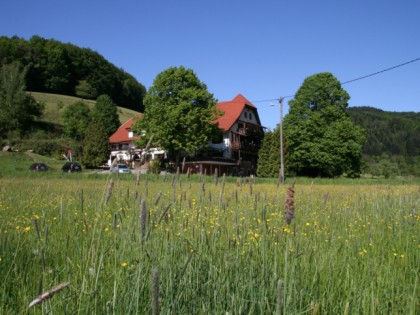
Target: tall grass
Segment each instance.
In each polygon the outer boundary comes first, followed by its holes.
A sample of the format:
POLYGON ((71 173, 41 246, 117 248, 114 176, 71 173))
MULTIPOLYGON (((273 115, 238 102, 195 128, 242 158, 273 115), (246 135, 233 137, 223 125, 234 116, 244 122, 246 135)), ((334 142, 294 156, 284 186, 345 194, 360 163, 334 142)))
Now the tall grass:
POLYGON ((112 190, 104 203, 108 182, 103 178, 68 177, 64 180, 53 177, 0 178, 0 283, 3 289, 0 293, 0 314, 150 314, 346 314, 418 314, 420 310, 419 276, 420 272, 419 213, 420 191, 417 185, 374 185, 364 186, 301 184, 297 180, 294 188, 294 220, 288 225, 284 218, 284 205, 287 186, 276 187, 276 183, 240 182, 223 178, 173 176, 169 177, 129 177, 114 178, 112 190), (62 282, 71 282, 69 286, 44 302, 29 309, 28 304, 42 293, 62 282))

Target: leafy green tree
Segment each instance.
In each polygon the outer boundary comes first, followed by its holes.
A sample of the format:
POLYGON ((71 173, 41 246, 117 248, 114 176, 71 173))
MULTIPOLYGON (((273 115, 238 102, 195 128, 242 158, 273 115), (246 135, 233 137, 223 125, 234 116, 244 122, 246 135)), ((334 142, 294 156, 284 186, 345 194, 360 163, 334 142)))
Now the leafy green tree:
POLYGON ((49 91, 54 92, 66 93, 71 93, 73 89, 69 86, 70 80, 70 61, 66 51, 63 45, 56 41, 49 41, 44 48, 46 58, 45 59, 46 63, 44 66, 44 74, 43 72, 45 88, 49 91))
POLYGON ((35 119, 41 117, 43 112, 43 105, 36 102, 34 98, 25 92, 26 87, 25 84, 26 68, 22 69, 19 63, 15 63, 2 66, 0 69, 0 136, 4 136, 16 132, 20 135, 22 135, 30 129, 35 119))
POLYGON ((93 117, 85 133, 85 137, 83 143, 83 164, 91 164, 96 167, 100 165, 107 160, 109 153, 109 147, 108 136, 102 121, 98 116, 93 116, 93 117))
POLYGON ((144 101, 145 105, 145 111, 143 117, 137 121, 134 127, 138 134, 143 135, 139 144, 144 146, 153 134, 154 143, 168 152, 172 159, 175 159, 178 166, 182 150, 188 153, 195 153, 207 145, 218 128, 212 123, 217 114, 214 106, 216 101, 212 94, 208 92, 206 85, 200 81, 194 72, 181 66, 182 67, 172 67, 164 71, 157 76, 144 101))
POLYGON ((120 126, 120 122, 118 114, 118 110, 117 106, 108 95, 100 95, 97 99, 94 108, 93 115, 98 118, 103 125, 106 132, 107 138, 113 134, 120 126))
POLYGON ((91 120, 91 111, 88 105, 84 101, 80 101, 75 103, 68 106, 64 111, 63 116, 64 132, 66 136, 77 141, 81 141, 85 138, 85 134, 91 120))
POLYGON ((142 112, 144 111, 143 103, 143 99, 146 94, 146 90, 144 86, 138 83, 136 79, 132 76, 126 73, 126 79, 124 79, 122 87, 123 91, 124 92, 120 94, 121 98, 118 103, 122 106, 132 104, 136 106, 135 109, 142 112))
POLYGON ((323 176, 332 177, 341 175, 345 173, 350 176, 359 176, 362 165, 362 147, 365 141, 365 134, 363 128, 353 123, 346 112, 350 96, 341 86, 340 82, 330 73, 319 73, 306 78, 293 99, 289 103, 290 107, 289 114, 284 118, 286 164, 287 172, 304 176, 323 176))
POLYGON ((30 50, 28 42, 25 39, 14 36, 10 38, 1 35, 0 40, 0 66, 2 65, 9 64, 15 62, 19 63, 26 66, 29 60, 30 50))
POLYGON ((91 99, 96 93, 92 88, 90 84, 85 80, 80 80, 76 86, 75 89, 75 94, 80 97, 82 98, 91 99))

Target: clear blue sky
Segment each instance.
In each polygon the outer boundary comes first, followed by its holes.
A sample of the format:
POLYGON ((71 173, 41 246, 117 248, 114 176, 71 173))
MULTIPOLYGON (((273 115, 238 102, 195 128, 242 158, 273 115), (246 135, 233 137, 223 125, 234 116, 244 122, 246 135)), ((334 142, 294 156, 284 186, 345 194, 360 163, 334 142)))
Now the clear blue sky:
MULTIPOLYGON (((330 72, 343 82, 376 72, 420 57, 420 0, 318 0, 285 1, 281 0, 134 0, 120 1, 74 0, 70 1, 44 0, 6 0, 1 4, 0 35, 21 37, 28 39, 34 35, 70 43, 96 51, 118 67, 133 75, 149 89, 158 73, 172 66, 183 66, 192 69, 219 101, 231 100, 240 92, 256 105, 263 125, 273 129, 279 121, 279 108, 276 101, 258 102, 296 93, 305 78, 319 72, 330 72)), ((420 111, 420 60, 405 66, 369 78, 344 85, 351 97, 350 106, 367 105, 389 111, 420 111)), ((284 114, 288 113, 288 105, 285 101, 284 114)))

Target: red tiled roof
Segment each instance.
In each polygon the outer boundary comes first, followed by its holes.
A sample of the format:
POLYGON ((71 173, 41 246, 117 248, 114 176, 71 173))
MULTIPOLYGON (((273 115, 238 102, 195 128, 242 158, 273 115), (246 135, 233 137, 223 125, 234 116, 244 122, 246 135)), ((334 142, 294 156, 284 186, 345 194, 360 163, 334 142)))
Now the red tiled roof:
MULTIPOLYGON (((214 123, 218 123, 220 129, 226 132, 230 129, 239 118, 242 112, 246 106, 256 110, 255 106, 241 94, 238 94, 234 99, 230 101, 220 102, 216 104, 216 107, 224 113, 223 115, 214 121, 214 123)), ((115 143, 128 142, 139 139, 138 136, 130 138, 128 136, 132 125, 137 118, 141 118, 143 114, 139 114, 136 118, 132 118, 127 121, 123 124, 120 127, 114 134, 110 136, 109 141, 111 143, 115 143)), ((259 121, 258 114, 257 116, 257 121, 259 121)))
POLYGON ((219 102, 215 106, 225 114, 215 120, 215 123, 219 123, 219 128, 224 131, 228 131, 230 129, 240 116, 243 110, 246 106, 250 106, 252 108, 257 108, 253 104, 242 95, 238 94, 232 101, 219 102))
POLYGON ((115 133, 110 136, 109 141, 110 143, 114 143, 129 142, 134 140, 138 140, 139 138, 138 136, 129 138, 129 131, 131 130, 131 126, 135 123, 136 119, 142 117, 142 114, 138 114, 136 118, 131 118, 121 125, 115 133))

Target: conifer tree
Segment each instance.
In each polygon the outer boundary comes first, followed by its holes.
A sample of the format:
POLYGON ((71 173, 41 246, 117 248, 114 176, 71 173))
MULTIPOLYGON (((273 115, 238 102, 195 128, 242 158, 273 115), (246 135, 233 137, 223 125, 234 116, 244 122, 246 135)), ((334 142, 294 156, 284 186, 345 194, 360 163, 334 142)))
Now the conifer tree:
POLYGON ((105 129, 106 133, 108 137, 112 135, 120 126, 120 122, 118 114, 118 110, 117 106, 108 95, 103 94, 98 97, 94 109, 94 114, 102 123, 105 129))
POLYGON ((257 175, 261 177, 277 177, 279 173, 280 163, 280 151, 279 128, 277 127, 274 131, 270 131, 265 134, 263 142, 261 148, 259 152, 258 162, 257 175))
POLYGON ((95 167, 100 165, 108 159, 109 149, 109 145, 107 133, 101 120, 97 115, 93 115, 93 116, 87 128, 85 133, 85 137, 83 143, 83 164, 90 164, 95 167))

